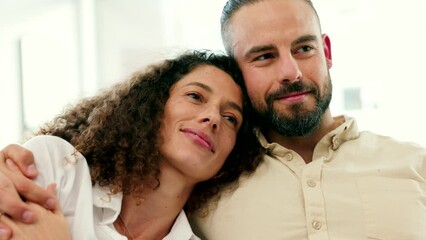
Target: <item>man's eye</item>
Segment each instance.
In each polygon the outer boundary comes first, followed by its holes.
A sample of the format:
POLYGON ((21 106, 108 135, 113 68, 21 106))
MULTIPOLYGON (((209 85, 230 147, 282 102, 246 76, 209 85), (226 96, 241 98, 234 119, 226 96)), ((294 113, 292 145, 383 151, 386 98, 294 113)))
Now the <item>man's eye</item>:
POLYGON ((301 47, 297 49, 296 49, 295 53, 303 53, 311 51, 313 48, 310 46, 303 46, 301 47))
POLYGON ((266 53, 268 54, 263 54, 255 58, 254 61, 260 61, 269 59, 273 57, 274 56, 270 53, 266 53))

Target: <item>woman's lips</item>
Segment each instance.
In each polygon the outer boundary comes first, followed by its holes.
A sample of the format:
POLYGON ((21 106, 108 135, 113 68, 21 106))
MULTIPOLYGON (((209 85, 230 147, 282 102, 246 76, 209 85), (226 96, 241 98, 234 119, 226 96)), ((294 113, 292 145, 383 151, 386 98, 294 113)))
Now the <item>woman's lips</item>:
POLYGON ((213 142, 209 136, 203 132, 197 129, 183 128, 185 129, 181 129, 181 130, 184 134, 190 138, 197 144, 208 149, 212 152, 214 152, 214 146, 213 142))

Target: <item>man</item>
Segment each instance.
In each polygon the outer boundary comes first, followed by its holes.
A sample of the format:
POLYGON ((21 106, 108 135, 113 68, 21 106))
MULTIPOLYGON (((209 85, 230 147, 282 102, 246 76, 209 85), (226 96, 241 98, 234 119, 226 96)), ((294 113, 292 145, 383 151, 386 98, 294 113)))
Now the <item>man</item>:
MULTIPOLYGON (((230 0, 225 7, 222 19, 222 36, 227 52, 237 60, 243 72, 250 98, 257 113, 257 134, 262 146, 267 150, 262 163, 254 174, 241 178, 238 189, 225 194, 206 217, 194 216, 192 222, 202 239, 224 240, 233 239, 311 239, 426 239, 426 150, 420 147, 397 142, 393 139, 366 132, 359 132, 354 119, 344 116, 332 117, 329 107, 332 90, 331 80, 328 70, 332 65, 330 38, 321 32, 318 15, 309 0, 230 0)), ((21 170, 27 165, 22 163, 21 170)), ((0 210, 2 205, 0 196, 0 210)))
POLYGON ((358 132, 355 120, 344 116, 332 117, 329 107, 332 85, 328 69, 332 66, 330 38, 321 32, 318 15, 309 0, 229 0, 222 14, 222 37, 226 51, 236 59, 243 72, 249 95, 253 105, 258 114, 259 125, 258 138, 267 152, 262 163, 254 174, 241 180, 238 189, 231 193, 224 195, 207 217, 196 216, 192 222, 202 239, 269 239, 426 239, 426 150, 417 146, 399 143, 392 139, 366 132, 358 132))

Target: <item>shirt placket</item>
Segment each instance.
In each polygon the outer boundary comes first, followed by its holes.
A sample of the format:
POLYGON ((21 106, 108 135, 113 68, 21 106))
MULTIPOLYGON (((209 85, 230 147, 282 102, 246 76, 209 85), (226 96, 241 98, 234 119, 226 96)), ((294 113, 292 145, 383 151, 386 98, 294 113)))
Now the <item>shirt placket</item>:
POLYGON ((321 173, 325 157, 319 157, 319 159, 315 159, 310 163, 306 165, 302 172, 301 183, 303 191, 305 204, 306 217, 306 221, 308 232, 309 240, 324 240, 329 239, 327 229, 326 216, 325 209, 325 205, 321 183, 321 173))

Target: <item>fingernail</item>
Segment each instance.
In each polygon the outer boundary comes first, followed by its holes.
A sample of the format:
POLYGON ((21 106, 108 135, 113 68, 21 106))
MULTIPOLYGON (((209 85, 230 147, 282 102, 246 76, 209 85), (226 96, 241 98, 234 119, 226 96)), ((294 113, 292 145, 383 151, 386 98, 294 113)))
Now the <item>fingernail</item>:
POLYGON ((56 201, 52 198, 48 198, 46 202, 45 201, 45 206, 50 209, 55 209, 56 205, 56 201))
POLYGON ((57 193, 57 184, 56 183, 52 183, 52 189, 55 194, 57 193))
POLYGON ((32 221, 34 217, 33 213, 31 211, 27 210, 28 211, 24 211, 24 213, 22 215, 22 220, 27 223, 32 222, 32 221))
POLYGON ((14 160, 9 159, 5 159, 7 160, 5 161, 7 166, 8 166, 9 169, 16 169, 16 164, 12 161, 14 160))
POLYGON ((0 228, 0 238, 1 240, 6 239, 10 238, 9 237, 9 232, 6 230, 2 228, 0 228))
POLYGON ((32 164, 28 166, 27 169, 27 174, 31 175, 32 176, 36 176, 38 172, 36 166, 33 164, 32 164))

